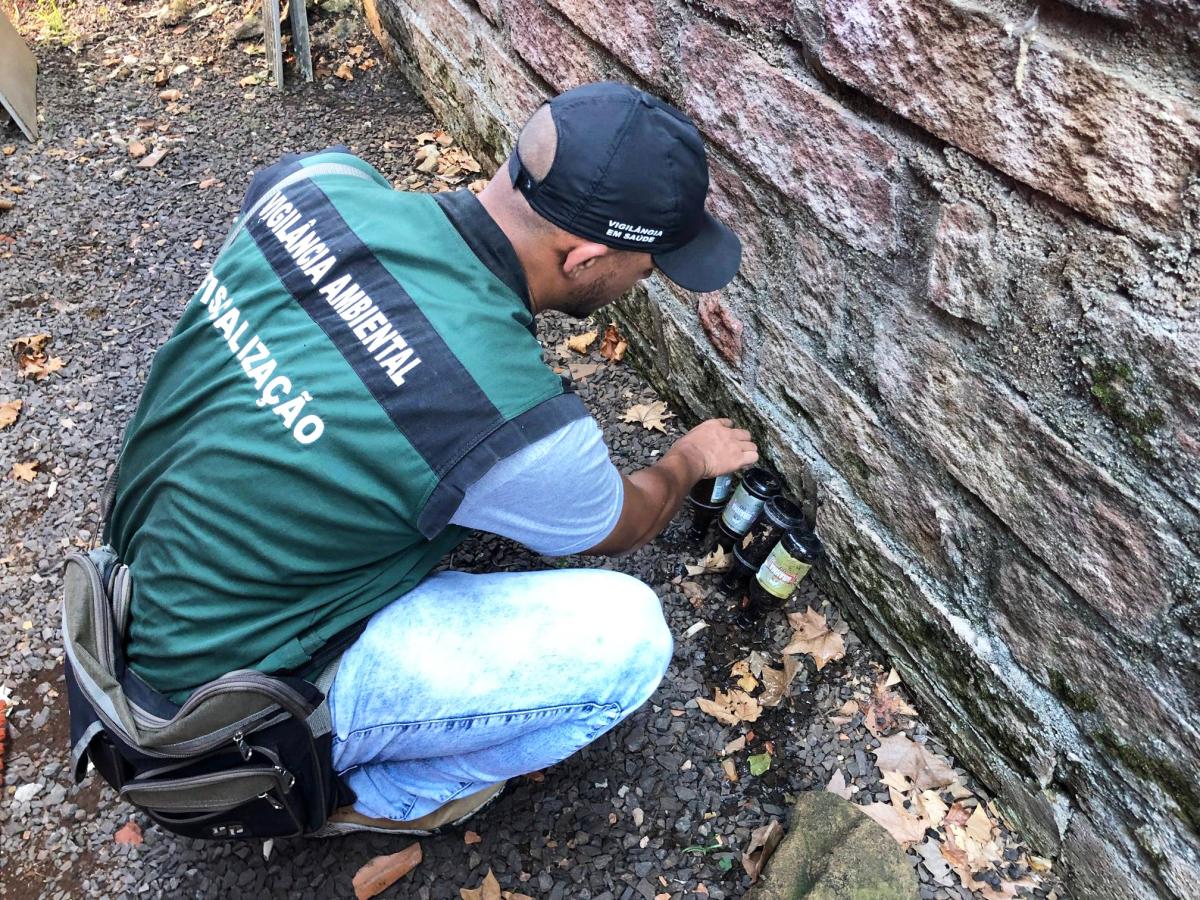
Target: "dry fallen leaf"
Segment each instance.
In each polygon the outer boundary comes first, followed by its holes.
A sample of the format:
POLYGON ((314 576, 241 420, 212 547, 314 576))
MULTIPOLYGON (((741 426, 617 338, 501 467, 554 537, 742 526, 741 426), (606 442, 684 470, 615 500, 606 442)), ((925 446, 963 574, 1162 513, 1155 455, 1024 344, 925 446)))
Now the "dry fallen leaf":
POLYGON ((115 833, 114 839, 117 844, 139 845, 143 843, 143 838, 142 831, 136 820, 130 819, 124 826, 115 833))
POLYGON ((610 324, 606 329, 599 351, 603 357, 613 362, 621 362, 628 347, 627 341, 620 333, 614 324, 610 324))
POLYGON ((582 381, 596 373, 602 367, 598 364, 580 363, 572 363, 567 366, 573 380, 582 381))
POLYGON ((482 839, 476 832, 468 830, 464 835, 464 843, 468 845, 480 843, 482 839))
POLYGON ((379 894, 409 872, 422 861, 422 849, 419 842, 412 844, 403 850, 393 854, 374 857, 358 870, 352 882, 357 900, 366 900, 379 894))
POLYGON ((6 401, 0 403, 0 431, 11 426, 16 422, 23 403, 19 398, 18 400, 6 401))
POLYGON ((838 725, 843 725, 849 723, 852 719, 854 715, 860 711, 860 705, 854 700, 848 700, 836 711, 837 715, 829 717, 831 722, 838 725))
POLYGON ((350 81, 354 80, 354 77, 351 64, 348 62, 342 62, 334 72, 335 77, 346 81, 350 81))
POLYGON ((127 146, 128 154, 133 158, 140 158, 146 155, 147 151, 146 145, 139 140, 131 140, 127 146))
POLYGON ((864 714, 864 726, 877 737, 894 732, 900 725, 899 716, 915 716, 917 711, 897 694, 890 690, 890 684, 898 683, 898 678, 894 683, 888 678, 881 677, 876 683, 864 714))
POLYGON ((849 801, 853 795, 852 790, 847 786, 844 775, 840 769, 837 769, 826 786, 825 790, 843 798, 849 801))
POLYGON ((746 872, 750 875, 752 882, 757 881, 765 864, 782 838, 784 833, 781 825, 778 820, 772 819, 767 825, 757 828, 752 832, 749 844, 742 857, 742 865, 746 872))
POLYGON ((919 791, 943 787, 953 782, 958 776, 944 760, 929 752, 924 745, 913 741, 902 733, 880 739, 880 747, 871 752, 877 757, 877 764, 882 771, 898 772, 909 777, 919 791))
POLYGON ((732 555, 727 553, 718 545, 695 565, 686 565, 687 575, 692 576, 714 572, 723 572, 729 569, 732 563, 732 555))
POLYGON ((795 630, 792 643, 783 649, 783 654, 804 653, 813 657, 819 671, 829 662, 843 658, 845 654, 845 645, 842 636, 830 630, 825 617, 820 613, 807 607, 804 613, 790 613, 787 618, 795 630))
POLYGON ((667 410, 666 402, 660 401, 654 401, 648 404, 638 404, 631 407, 624 414, 622 421, 631 423, 640 424, 647 430, 657 430, 666 434, 665 420, 675 416, 667 410))
POLYGON ((685 581, 678 585, 684 595, 695 609, 702 608, 708 596, 708 592, 702 586, 693 582, 685 581))
POLYGON ((139 161, 136 165, 137 168, 144 169, 154 168, 168 153, 171 148, 164 146, 157 148, 139 161))
POLYGON ((201 190, 207 190, 217 186, 221 186, 224 184, 218 179, 214 177, 212 178, 207 178, 199 182, 198 189, 201 190))
POLYGON ((745 749, 746 744, 746 740, 745 736, 740 736, 726 744, 722 751, 722 756, 728 756, 733 753, 738 752, 745 749))
POLYGON ((737 662, 732 666, 731 673, 731 677, 735 677, 740 688, 748 693, 753 691, 758 688, 759 684, 758 680, 751 674, 748 660, 742 660, 737 662))
POLYGON ((741 691, 733 689, 727 693, 717 689, 713 699, 697 698, 697 704, 700 709, 725 724, 734 725, 744 722, 752 722, 757 720, 761 714, 761 707, 758 701, 741 691))
POLYGON ((597 331, 593 330, 588 332, 582 333, 569 338, 566 342, 568 349, 580 354, 585 354, 590 346, 596 339, 598 335, 597 331))
POLYGON ((723 771, 727 779, 732 782, 737 782, 739 778, 736 768, 735 761, 731 758, 726 758, 721 763, 723 771))
POLYGON ((179 101, 182 97, 182 92, 178 89, 167 89, 159 92, 158 98, 165 102, 174 102, 179 101))
POLYGON ((917 794, 915 798, 915 804, 918 811, 928 822, 930 827, 935 828, 939 827, 947 815, 949 808, 935 790, 926 790, 917 794))
POLYGON ((479 887, 474 889, 460 888, 460 894, 461 900, 501 900, 501 893, 499 884, 490 867, 483 881, 479 887))
POLYGON ((11 476, 16 479, 30 482, 36 479, 39 462, 35 461, 22 463, 18 462, 13 464, 11 472, 11 476))
POLYGON ((862 811, 884 827, 896 841, 906 848, 923 839, 927 823, 922 819, 891 804, 872 803, 861 807, 862 811))
POLYGON ((779 706, 788 695, 792 681, 799 670, 799 664, 796 657, 784 655, 782 669, 767 666, 762 668, 760 675, 764 689, 758 699, 764 707, 771 708, 779 706))
POLYGON ((899 772, 890 770, 881 770, 883 776, 881 780, 885 785, 894 790, 904 793, 912 789, 913 786, 910 779, 905 775, 899 772))

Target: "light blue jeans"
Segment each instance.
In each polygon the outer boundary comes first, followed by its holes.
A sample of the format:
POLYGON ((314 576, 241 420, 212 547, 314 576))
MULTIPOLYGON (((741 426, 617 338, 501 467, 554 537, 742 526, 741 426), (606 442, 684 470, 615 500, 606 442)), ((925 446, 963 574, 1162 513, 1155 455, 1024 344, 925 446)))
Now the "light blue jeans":
POLYGON ((373 616, 359 639, 346 651, 329 695, 334 726, 333 763, 357 795, 356 810, 364 815, 404 821, 424 816, 449 801, 504 780, 556 764, 616 725, 651 697, 666 671, 674 644, 654 591, 630 576, 605 570, 576 569, 526 573, 437 573, 373 616))

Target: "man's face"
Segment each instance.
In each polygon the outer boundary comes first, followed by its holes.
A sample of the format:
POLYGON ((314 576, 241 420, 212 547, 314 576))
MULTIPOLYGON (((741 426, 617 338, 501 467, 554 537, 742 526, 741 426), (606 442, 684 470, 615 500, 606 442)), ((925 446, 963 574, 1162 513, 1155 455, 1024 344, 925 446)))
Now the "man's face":
POLYGON ((613 250, 600 257, 573 278, 567 300, 557 308, 576 318, 585 318, 597 310, 621 297, 637 283, 650 275, 654 270, 651 254, 622 250, 613 250))

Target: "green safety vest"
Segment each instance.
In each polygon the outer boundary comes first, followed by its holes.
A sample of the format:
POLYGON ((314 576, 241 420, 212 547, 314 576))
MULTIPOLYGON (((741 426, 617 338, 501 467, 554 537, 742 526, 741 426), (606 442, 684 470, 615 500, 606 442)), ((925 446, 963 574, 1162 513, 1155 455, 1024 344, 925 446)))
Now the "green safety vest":
POLYGON ((126 655, 133 672, 179 703, 196 687, 231 670, 299 671, 328 640, 409 591, 465 534, 449 522, 466 490, 496 462, 587 413, 576 395, 545 365, 525 302, 478 259, 431 195, 395 192, 373 168, 346 153, 324 153, 292 163, 279 176, 299 166, 335 161, 360 168, 371 180, 327 173, 288 186, 258 209, 194 295, 172 335, 156 356, 137 412, 127 431, 107 536, 132 573, 133 597, 126 655))

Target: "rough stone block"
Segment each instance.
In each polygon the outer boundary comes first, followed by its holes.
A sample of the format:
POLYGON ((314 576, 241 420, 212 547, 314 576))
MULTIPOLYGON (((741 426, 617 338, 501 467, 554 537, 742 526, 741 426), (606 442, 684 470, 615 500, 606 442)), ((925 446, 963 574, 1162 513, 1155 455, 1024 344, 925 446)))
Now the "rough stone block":
POLYGON ((607 3, 601 3, 594 0, 548 0, 591 38, 608 49, 635 72, 652 83, 661 83, 663 75, 663 36, 654 0, 617 0, 607 3))
POLYGON ((831 73, 936 134, 1024 182, 1109 225, 1142 236, 1153 229, 1172 230, 1180 226, 1181 192, 1200 155, 1200 110, 1032 32, 1020 37, 1021 20, 1005 19, 957 0, 859 0, 849 3, 825 0, 820 61, 831 73))
POLYGON ((992 548, 984 525, 957 493, 949 479, 939 479, 919 454, 907 450, 907 442, 888 429, 864 399, 836 378, 805 343, 783 327, 779 317, 770 316, 765 324, 758 379, 763 393, 779 407, 803 418, 812 432, 814 442, 824 453, 829 462, 866 502, 939 577, 952 581, 971 571, 978 575, 992 548))
POLYGON ((455 64, 461 68, 468 68, 476 55, 475 34, 470 22, 470 9, 460 0, 403 0, 413 12, 417 23, 432 40, 444 47, 455 64))
POLYGON ((520 129, 532 114, 549 98, 550 94, 528 75, 518 60, 515 52, 495 33, 484 33, 479 36, 481 59, 482 86, 487 96, 505 115, 514 133, 519 133, 520 129))
POLYGON ((709 192, 706 205, 709 212, 736 232, 742 243, 742 258, 739 274, 741 278, 760 289, 766 287, 770 277, 767 263, 770 251, 767 246, 769 226, 743 179, 739 174, 709 155, 709 192))
POLYGON ((971 201, 960 201, 941 207, 928 273, 927 288, 931 301, 951 315, 986 325, 996 325, 998 320, 995 297, 997 284, 1003 281, 1004 269, 991 250, 995 224, 990 212, 971 201))
POLYGON ((682 44, 683 103, 692 117, 710 137, 787 196, 806 205, 822 223, 856 247, 884 254, 897 246, 897 202, 894 183, 898 158, 894 148, 816 87, 774 66, 715 26, 696 21, 686 31, 682 44))
POLYGON ((1200 722, 1200 704, 1176 671, 1165 671, 1141 654, 1130 654, 1117 636, 1083 602, 1058 588, 1040 564, 1016 550, 1003 555, 997 565, 993 603, 998 611, 994 622, 1017 664, 1064 703, 1086 733, 1120 735, 1139 752, 1162 756, 1171 765, 1193 770, 1200 762, 1200 734, 1192 723, 1200 722))
POLYGON ((903 850, 885 829, 865 814, 859 806, 831 793, 816 791, 802 794, 794 806, 787 835, 769 860, 764 876, 746 895, 747 900, 845 900, 849 898, 888 898, 892 900, 919 900, 916 874, 903 850))
POLYGON ((846 268, 830 246, 816 235, 799 230, 795 238, 794 264, 796 277, 787 287, 794 292, 787 295, 781 304, 801 328, 820 334, 825 340, 833 336, 839 314, 844 305, 846 297, 846 268))
POLYGON ((701 297, 698 306, 698 311, 701 324, 710 342, 726 361, 732 365, 740 365, 742 354, 742 324, 738 319, 717 296, 709 294, 701 297))
POLYGON ((791 28, 792 10, 792 0, 700 0, 698 5, 749 27, 767 30, 787 30, 791 28))
POLYGON ((587 41, 580 36, 576 30, 547 9, 541 0, 502 0, 505 20, 508 25, 510 39, 514 48, 527 63, 557 91, 561 92, 585 83, 604 80, 608 77, 607 67, 602 64, 587 41))
POLYGON ((1126 487, 1086 459, 1051 430, 1016 393, 984 375, 956 349, 954 336, 926 318, 895 321, 881 331, 876 350, 877 379, 888 410, 958 481, 985 503, 1020 539, 1120 631, 1141 640, 1150 640, 1160 629, 1159 617, 1172 606, 1174 574, 1186 555, 1168 523, 1155 510, 1140 503, 1126 487))
POLYGON ((475 4, 483 16, 494 26, 498 26, 502 18, 501 0, 475 0, 475 4))

